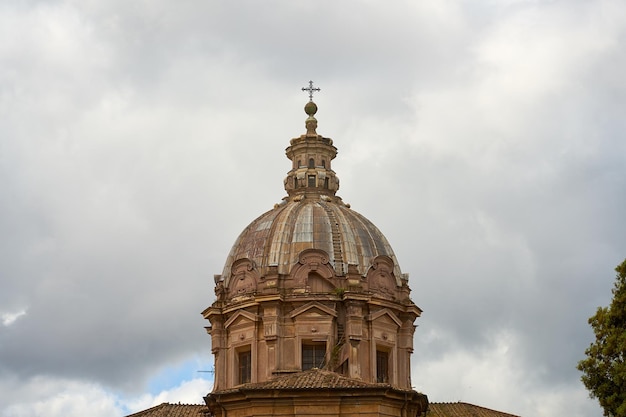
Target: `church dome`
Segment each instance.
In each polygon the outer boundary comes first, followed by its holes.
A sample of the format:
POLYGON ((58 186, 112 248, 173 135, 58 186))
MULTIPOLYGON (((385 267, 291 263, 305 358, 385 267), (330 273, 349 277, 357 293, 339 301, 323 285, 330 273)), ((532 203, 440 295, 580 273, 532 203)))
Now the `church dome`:
MULTIPOLYGON (((317 134, 316 105, 312 100, 313 86, 310 80, 308 90, 310 102, 306 104, 306 133, 290 140, 285 155, 293 163, 284 181, 287 197, 251 222, 235 240, 221 275, 215 275, 215 301, 201 313, 212 324, 207 327, 215 357, 214 392, 205 398, 217 406, 213 410, 220 413, 237 403, 238 410, 251 406, 250 397, 240 395, 238 389, 246 391, 257 383, 280 379, 282 394, 253 395, 261 401, 270 400, 281 404, 292 395, 289 384, 308 378, 306 371, 316 369, 383 387, 397 387, 399 395, 393 397, 397 416, 407 414, 407 394, 411 388, 410 359, 413 348, 414 321, 422 312, 411 300, 407 274, 402 274, 391 246, 379 229, 369 220, 354 210, 337 195, 339 180, 330 165, 338 152, 332 140, 317 134)), ((372 392, 366 387, 361 393, 351 392, 350 398, 367 398, 372 392)), ((257 408, 248 416, 271 413, 268 408, 257 408)), ((343 398, 341 393, 336 392, 330 397, 343 398)))
MULTIPOLYGON (((226 278, 231 276, 231 266, 236 260, 246 258, 252 261, 261 276, 267 275, 269 267, 275 266, 279 274, 287 275, 297 262, 301 252, 307 249, 316 249, 324 251, 329 257, 328 261, 333 268, 337 276, 345 276, 352 265, 361 276, 365 276, 374 259, 381 255, 392 259, 394 266, 394 275, 398 279, 402 276, 392 249, 386 238, 372 222, 340 201, 321 195, 316 197, 290 199, 260 216, 244 229, 235 242, 228 257, 222 276, 226 278)), ((399 280, 396 285, 402 285, 399 280)))
MULTIPOLYGON (((318 108, 312 100, 304 107, 308 117, 305 123, 307 133, 291 140, 285 154, 292 162, 292 168, 283 182, 288 195, 271 210, 261 215, 246 227, 236 240, 227 258, 222 275, 215 278, 226 288, 230 287, 232 277, 236 275, 235 267, 245 260, 248 270, 255 269, 257 277, 265 277, 269 274, 288 275, 297 264, 304 250, 318 250, 332 268, 334 276, 344 278, 348 275, 365 277, 370 269, 381 256, 387 260, 389 272, 398 287, 402 287, 408 278, 401 273, 397 260, 387 239, 373 223, 346 204, 335 194, 339 187, 339 180, 331 168, 331 162, 338 152, 332 140, 316 134, 317 122, 314 116, 318 108)), ((256 287, 258 280, 254 279, 255 283, 250 285, 256 287)))

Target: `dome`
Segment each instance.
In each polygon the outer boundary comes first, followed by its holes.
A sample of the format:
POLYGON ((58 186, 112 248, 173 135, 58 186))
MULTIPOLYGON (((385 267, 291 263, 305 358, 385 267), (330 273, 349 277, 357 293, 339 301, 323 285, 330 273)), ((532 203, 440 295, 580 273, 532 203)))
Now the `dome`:
POLYGON ((336 195, 340 181, 330 166, 338 152, 332 140, 316 133, 317 121, 313 116, 317 111, 317 105, 311 101, 304 107, 308 117, 305 123, 306 133, 291 140, 285 154, 292 162, 292 167, 283 183, 288 195, 271 210, 261 215, 246 227, 236 240, 228 256, 221 276, 216 276, 216 283, 232 291, 241 286, 235 293, 248 293, 256 291, 264 276, 289 276, 300 260, 303 251, 316 250, 321 260, 333 269, 327 271, 329 276, 346 279, 349 274, 352 279, 363 278, 384 257, 385 268, 397 287, 406 286, 407 276, 402 274, 390 244, 377 227, 365 217, 353 210, 336 195), (250 281, 230 285, 233 276, 243 277, 245 271, 255 271, 250 281))
POLYGON ((323 194, 312 198, 292 198, 260 216, 244 229, 235 242, 226 261, 222 276, 227 281, 231 274, 231 267, 236 260, 243 259, 250 260, 261 276, 266 276, 270 267, 276 266, 278 274, 287 275, 298 261, 299 254, 306 249, 317 249, 325 252, 328 256, 328 262, 333 268, 337 276, 345 276, 351 266, 355 268, 361 276, 365 276, 372 265, 372 261, 379 256, 389 257, 393 262, 397 286, 401 285, 401 273, 391 246, 385 237, 375 225, 362 215, 351 209, 337 198, 333 199, 323 194))
MULTIPOLYGON (((215 361, 213 393, 208 396, 216 404, 232 393, 247 408, 251 400, 240 396, 234 390, 289 375, 300 375, 313 368, 380 386, 411 390, 410 359, 413 349, 414 321, 422 312, 411 300, 407 274, 402 274, 391 246, 379 229, 364 216, 355 211, 338 196, 339 181, 331 165, 338 152, 332 140, 317 134, 316 105, 312 100, 313 89, 311 80, 307 89, 311 101, 306 105, 306 133, 290 140, 285 152, 292 165, 284 180, 286 195, 280 203, 251 222, 237 237, 227 258, 221 275, 215 275, 215 301, 201 313, 212 324, 205 329, 210 335, 215 361)), ((406 396, 398 396, 398 415, 406 413, 406 396)), ((272 393, 271 400, 280 397, 282 401, 292 395, 272 393)), ((224 413, 235 403, 226 398, 224 413)), ((249 415, 267 414, 271 407, 249 415)), ((372 393, 368 390, 359 395, 366 397, 372 393)))

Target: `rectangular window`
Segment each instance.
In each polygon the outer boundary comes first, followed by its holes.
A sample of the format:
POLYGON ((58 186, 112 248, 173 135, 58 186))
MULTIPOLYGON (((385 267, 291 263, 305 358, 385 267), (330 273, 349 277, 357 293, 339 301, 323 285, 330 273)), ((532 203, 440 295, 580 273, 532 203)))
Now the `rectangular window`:
POLYGON ((381 383, 385 383, 389 382, 388 372, 389 364, 389 356, 388 352, 384 351, 380 351, 376 350, 376 382, 381 383))
POLYGON ((247 350, 249 351, 238 352, 239 372, 239 384, 243 384, 251 382, 251 351, 247 350))
POLYGON ((314 368, 321 368, 324 366, 326 351, 326 345, 325 341, 320 343, 308 343, 302 345, 302 371, 314 368))
POLYGON ((316 185, 315 176, 313 175, 309 175, 308 178, 308 187, 315 187, 316 185))

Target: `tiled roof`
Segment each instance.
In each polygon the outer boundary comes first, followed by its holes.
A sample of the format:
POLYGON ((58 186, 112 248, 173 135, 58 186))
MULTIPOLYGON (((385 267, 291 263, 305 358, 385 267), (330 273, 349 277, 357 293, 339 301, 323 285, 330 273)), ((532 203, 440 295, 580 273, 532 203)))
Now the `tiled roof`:
POLYGON ((163 403, 159 405, 133 414, 126 417, 203 417, 208 410, 205 405, 185 404, 175 404, 163 403))
POLYGON ((334 372, 314 368, 309 370, 286 375, 265 382, 255 383, 245 385, 245 389, 315 389, 360 388, 371 388, 390 387, 390 384, 374 384, 365 382, 361 380, 345 377, 334 372))
MULTIPOLYGON (((428 412, 425 417, 519 417, 512 414, 497 411, 467 403, 459 402, 455 403, 430 403, 428 412)), ((207 409, 205 405, 175 404, 165 403, 140 412, 127 416, 128 417, 202 417, 207 409)), ((378 386, 382 384, 372 384, 378 386)), ((301 388, 308 388, 304 386, 301 388)), ((333 383, 332 381, 327 383, 333 383)))
POLYGON ((426 417, 519 417, 512 414, 501 412, 478 406, 461 402, 455 403, 429 403, 429 410, 426 414, 426 417))
POLYGON ((392 388, 401 391, 412 391, 395 387, 385 383, 370 383, 357 379, 350 378, 342 376, 334 372, 314 368, 309 370, 285 375, 267 381, 256 383, 250 383, 223 390, 219 392, 220 394, 237 391, 248 390, 298 389, 343 389, 366 388, 392 388))

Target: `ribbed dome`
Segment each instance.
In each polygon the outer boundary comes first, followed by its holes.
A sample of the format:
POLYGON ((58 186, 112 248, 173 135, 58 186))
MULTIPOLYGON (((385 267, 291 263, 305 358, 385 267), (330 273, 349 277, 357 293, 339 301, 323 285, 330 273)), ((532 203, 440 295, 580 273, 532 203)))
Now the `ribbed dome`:
MULTIPOLYGON (((364 278, 377 257, 386 256, 394 266, 388 265, 395 278, 397 287, 402 287, 404 280, 392 249, 386 238, 372 222, 353 210, 336 195, 339 188, 339 180, 330 165, 337 154, 337 149, 330 138, 323 137, 316 132, 317 122, 314 116, 318 107, 311 101, 304 106, 308 117, 305 122, 306 133, 291 140, 285 154, 293 163, 284 181, 284 187, 288 194, 274 209, 263 214, 246 227, 234 244, 227 259, 220 281, 228 289, 235 264, 240 265, 239 260, 248 260, 247 268, 256 270, 257 277, 264 277, 270 272, 285 276, 290 273, 304 250, 312 249, 324 251, 329 259, 325 260, 333 269, 333 275, 340 277, 358 273, 364 278)), ((242 291, 248 291, 257 284, 250 281, 242 291)))
POLYGON ((296 198, 282 204, 260 216, 244 229, 235 242, 226 261, 223 276, 227 288, 233 262, 239 259, 246 258, 254 262, 256 268, 261 276, 266 275, 269 267, 276 266, 279 274, 288 274, 293 266, 297 263, 299 254, 306 249, 321 249, 329 255, 329 262, 338 276, 345 276, 349 265, 354 265, 362 276, 366 275, 373 259, 382 255, 391 258, 394 264, 394 274, 397 280, 397 285, 401 285, 401 273, 391 246, 385 237, 375 225, 363 216, 345 205, 341 200, 322 195, 306 198, 296 198))

